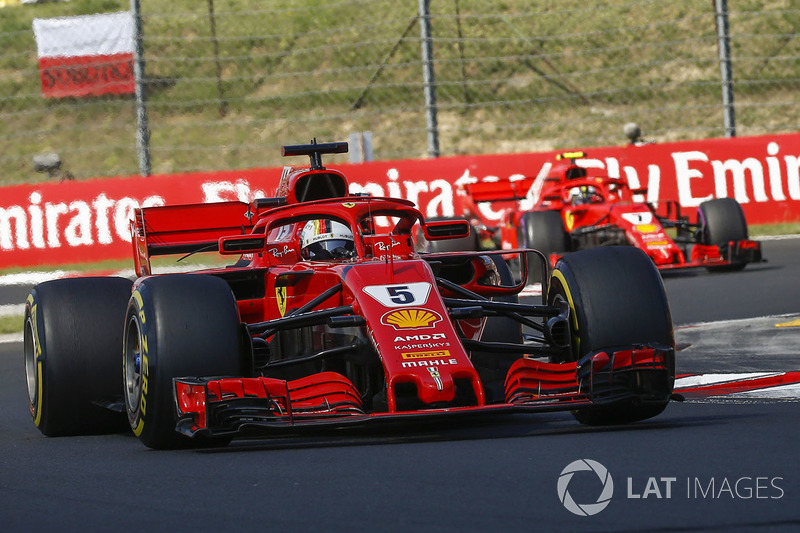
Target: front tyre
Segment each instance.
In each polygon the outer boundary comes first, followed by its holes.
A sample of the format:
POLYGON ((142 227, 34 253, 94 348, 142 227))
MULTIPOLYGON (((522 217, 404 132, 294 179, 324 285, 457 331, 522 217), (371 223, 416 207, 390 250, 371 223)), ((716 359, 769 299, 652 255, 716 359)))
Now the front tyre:
MULTIPOLYGON (((702 244, 719 246, 721 255, 725 256, 730 242, 748 239, 748 230, 743 210, 740 204, 734 198, 718 198, 701 203, 698 209, 698 221, 700 228, 700 239, 702 244)), ((746 266, 746 262, 737 262, 724 266, 706 267, 710 271, 736 271, 741 270, 746 266)))
POLYGON ((125 325, 123 378, 125 405, 130 425, 135 435, 149 448, 166 449, 192 445, 190 440, 176 432, 176 410, 173 393, 173 377, 242 376, 245 368, 240 324, 236 302, 228 284, 220 278, 196 274, 179 274, 147 278, 135 288, 128 306, 125 325))
MULTIPOLYGON (((560 301, 567 302, 570 308, 570 323, 572 334, 572 350, 567 360, 575 361, 592 352, 639 345, 656 344, 666 347, 674 347, 672 319, 662 280, 656 267, 643 251, 623 245, 588 249, 570 254, 560 259, 555 267, 548 292, 548 302, 551 306, 560 301)), ((662 412, 668 403, 666 398, 662 404, 639 404, 627 401, 601 406, 578 409, 572 414, 583 424, 598 425, 627 423, 652 417, 662 412)), ((663 387, 671 393, 674 381, 674 360, 670 360, 669 376, 663 387)))

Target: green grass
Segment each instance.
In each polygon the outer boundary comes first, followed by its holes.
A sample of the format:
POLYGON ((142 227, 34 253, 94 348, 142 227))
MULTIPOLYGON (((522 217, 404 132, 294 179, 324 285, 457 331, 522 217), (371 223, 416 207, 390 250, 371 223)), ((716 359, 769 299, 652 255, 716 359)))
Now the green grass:
MULTIPOLYGON (((372 130, 376 159, 425 158, 427 149, 416 2, 388 0, 282 0, 214 0, 221 83, 218 87, 207 3, 194 0, 142 0, 153 173, 283 166, 279 146, 311 140, 345 140, 350 132, 372 130)), ((555 3, 524 0, 464 0, 431 2, 441 155, 518 152, 623 144, 622 124, 635 119, 649 138, 661 142, 723 136, 713 3, 690 0, 655 2, 565 0, 555 3)), ((0 185, 46 181, 47 176, 31 172, 31 158, 38 153, 55 150, 77 178, 138 174, 135 140, 136 115, 132 97, 54 100, 41 98, 31 19, 128 10, 128 0, 74 0, 1 9, 0 25, 0 142, 0 185)), ((793 37, 800 26, 800 12, 784 0, 742 0, 731 5, 738 136, 796 131, 799 110, 794 88, 800 76, 800 39, 793 37)), ((330 163, 346 162, 347 156, 336 156, 330 163)))
POLYGON ((753 238, 760 236, 789 235, 800 234, 800 224, 796 223, 785 223, 781 224, 769 224, 749 225, 749 235, 753 238))
POLYGON ((8 334, 21 333, 23 330, 23 315, 17 316, 8 316, 0 317, 0 334, 8 334))

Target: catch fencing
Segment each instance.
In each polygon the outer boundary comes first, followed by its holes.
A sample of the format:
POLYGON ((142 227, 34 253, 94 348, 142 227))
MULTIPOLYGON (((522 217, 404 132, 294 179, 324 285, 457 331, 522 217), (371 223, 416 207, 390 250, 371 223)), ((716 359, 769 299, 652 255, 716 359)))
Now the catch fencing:
MULTIPOLYGON (((0 7, 0 142, 0 184, 64 179, 281 166, 280 145, 353 139, 354 157, 384 160, 467 154, 514 153, 620 145, 630 142, 622 130, 627 123, 638 123, 644 141, 661 142, 796 132, 800 129, 800 37, 800 8, 795 0, 561 0, 557 2, 522 0, 211 0, 76 0, 0 7), (33 20, 131 10, 141 30, 141 83, 136 94, 109 94, 62 97, 43 94, 42 55, 32 29, 33 20), (42 174, 33 173, 34 157, 42 174)), ((328 162, 348 162, 348 156, 336 156, 328 162)))

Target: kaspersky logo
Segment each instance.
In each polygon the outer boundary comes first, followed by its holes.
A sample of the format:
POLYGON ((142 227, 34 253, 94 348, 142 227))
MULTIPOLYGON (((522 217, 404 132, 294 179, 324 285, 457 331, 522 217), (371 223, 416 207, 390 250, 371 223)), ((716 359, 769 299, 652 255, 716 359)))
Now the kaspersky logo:
POLYGON ((591 516, 599 513, 607 507, 613 495, 614 484, 611 476, 606 468, 598 462, 590 459, 579 459, 566 466, 562 471, 558 479, 557 488, 559 499, 566 509, 576 515, 583 516, 591 516), (597 476, 602 485, 595 502, 579 503, 574 500, 569 490, 569 486, 574 483, 576 489, 578 484, 585 480, 585 476, 572 477, 579 472, 590 472, 597 476))

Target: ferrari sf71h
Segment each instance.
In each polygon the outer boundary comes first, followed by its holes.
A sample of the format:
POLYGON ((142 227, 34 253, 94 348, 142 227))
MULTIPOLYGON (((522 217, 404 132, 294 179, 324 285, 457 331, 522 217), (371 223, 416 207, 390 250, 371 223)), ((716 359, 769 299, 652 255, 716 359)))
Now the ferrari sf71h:
POLYGON ((575 160, 585 157, 583 151, 559 154, 558 161, 543 179, 527 178, 514 181, 509 179, 463 185, 460 191, 464 208, 464 215, 474 226, 473 234, 464 240, 430 246, 432 249, 531 248, 541 251, 550 257, 552 265, 562 255, 573 251, 608 245, 628 245, 644 250, 660 271, 703 266, 710 270, 736 270, 744 268, 747 263, 761 261, 760 242, 748 239, 748 229, 742 208, 736 200, 729 198, 714 199, 703 202, 698 208, 695 223, 681 213, 680 205, 674 201, 661 202, 658 208, 638 199, 647 189, 632 190, 624 180, 605 176, 588 175, 587 169, 578 165, 575 160), (485 201, 501 212, 500 221, 489 221, 479 206, 485 201))
POLYGON ((122 420, 146 446, 159 449, 195 445, 224 445, 234 438, 260 436, 324 425, 338 426, 487 413, 569 411, 585 424, 619 424, 645 419, 661 413, 673 396, 675 353, 671 316, 660 276, 649 257, 634 247, 603 247, 564 256, 549 273, 542 254, 533 250, 417 254, 414 238, 419 227, 428 243, 465 238, 471 230, 466 221, 424 221, 419 209, 406 200, 349 194, 346 176, 322 165, 322 154, 347 151, 346 142, 283 147, 284 156, 310 155, 310 167, 286 167, 275 196, 252 201, 138 208, 131 224, 136 278, 92 277, 51 281, 37 285, 28 298, 25 316, 24 353, 29 408, 35 424, 46 436, 113 431, 122 420), (226 265, 183 273, 154 273, 152 260, 163 255, 183 256, 207 251, 232 260, 226 265), (513 278, 504 256, 516 254, 524 271, 531 258, 539 264, 545 294, 535 303, 520 303, 517 295, 525 285, 513 278))

